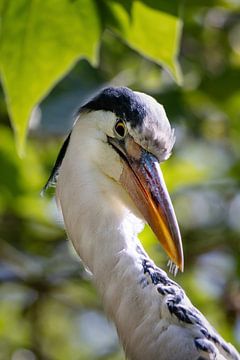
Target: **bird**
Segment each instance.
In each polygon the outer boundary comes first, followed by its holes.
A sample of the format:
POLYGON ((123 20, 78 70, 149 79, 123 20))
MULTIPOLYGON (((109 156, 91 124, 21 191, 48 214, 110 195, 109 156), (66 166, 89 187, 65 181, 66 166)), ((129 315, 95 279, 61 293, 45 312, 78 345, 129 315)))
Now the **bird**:
POLYGON ((86 268, 90 271, 94 283, 102 300, 106 314, 114 322, 127 359, 136 360, 240 360, 239 354, 233 346, 225 341, 193 305, 179 284, 170 278, 165 271, 158 267, 145 251, 138 237, 145 224, 148 223, 171 261, 170 270, 175 274, 179 268, 183 272, 184 264, 183 247, 178 224, 171 200, 161 170, 161 163, 168 159, 171 154, 175 140, 175 135, 162 105, 149 95, 123 87, 107 86, 89 100, 77 110, 75 122, 60 151, 44 190, 51 186, 56 186, 56 200, 63 217, 66 233, 86 268))

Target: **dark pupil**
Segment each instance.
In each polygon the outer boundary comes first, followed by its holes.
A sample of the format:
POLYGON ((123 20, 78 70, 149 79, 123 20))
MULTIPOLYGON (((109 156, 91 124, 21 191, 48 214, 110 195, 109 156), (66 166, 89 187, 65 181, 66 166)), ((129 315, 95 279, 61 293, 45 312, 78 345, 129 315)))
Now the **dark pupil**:
POLYGON ((123 137, 125 133, 125 129, 123 124, 124 123, 120 122, 116 124, 116 130, 118 134, 122 137, 123 137))

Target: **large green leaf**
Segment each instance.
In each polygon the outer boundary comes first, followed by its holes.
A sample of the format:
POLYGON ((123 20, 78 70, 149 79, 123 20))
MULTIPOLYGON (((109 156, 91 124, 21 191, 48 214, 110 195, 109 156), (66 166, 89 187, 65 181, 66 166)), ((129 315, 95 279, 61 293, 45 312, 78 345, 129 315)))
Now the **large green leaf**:
POLYGON ((179 16, 180 6, 180 1, 152 0, 146 0, 138 1, 126 0, 120 1, 116 0, 112 1, 106 0, 102 0, 103 7, 102 15, 106 25, 116 33, 131 47, 146 57, 168 69, 178 83, 181 83, 181 74, 177 59, 179 47, 182 23, 179 16))
POLYGON ((15 132, 18 149, 21 153, 23 148, 27 124, 34 106, 50 91, 53 86, 73 65, 81 57, 87 58, 94 64, 97 60, 97 48, 101 32, 97 10, 93 0, 52 0, 48 1, 34 0, 4 0, 0 1, 1 20, 0 57, 0 66, 2 82, 7 100, 9 113, 15 132))

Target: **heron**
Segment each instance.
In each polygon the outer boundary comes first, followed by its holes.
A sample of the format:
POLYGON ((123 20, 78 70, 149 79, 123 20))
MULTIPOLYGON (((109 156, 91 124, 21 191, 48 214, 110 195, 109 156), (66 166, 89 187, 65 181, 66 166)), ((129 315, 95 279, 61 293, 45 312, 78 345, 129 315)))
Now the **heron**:
POLYGON ((183 272, 184 263, 182 243, 178 224, 159 164, 170 157, 175 140, 174 132, 169 122, 163 106, 150 96, 124 87, 109 87, 105 88, 84 104, 76 114, 76 120, 60 151, 50 176, 44 189, 56 183, 56 199, 62 213, 67 235, 87 269, 91 272, 94 283, 101 297, 106 313, 114 322, 128 360, 209 360, 240 359, 239 353, 232 345, 226 342, 192 304, 181 287, 151 260, 137 236, 147 222, 150 226, 172 263, 171 269, 174 273, 178 267, 183 272))

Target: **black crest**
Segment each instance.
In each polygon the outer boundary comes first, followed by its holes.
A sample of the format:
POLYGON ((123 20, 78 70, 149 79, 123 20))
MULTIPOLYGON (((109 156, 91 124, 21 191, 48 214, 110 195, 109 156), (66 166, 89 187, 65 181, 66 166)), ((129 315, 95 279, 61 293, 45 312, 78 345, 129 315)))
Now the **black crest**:
POLYGON ((116 114, 116 116, 130 122, 132 128, 136 127, 137 125, 141 125, 146 115, 146 107, 139 96, 130 89, 126 87, 108 87, 104 89, 95 97, 80 108, 79 113, 85 110, 91 111, 102 110, 106 111, 110 111, 116 114))

